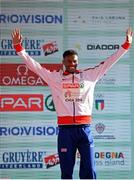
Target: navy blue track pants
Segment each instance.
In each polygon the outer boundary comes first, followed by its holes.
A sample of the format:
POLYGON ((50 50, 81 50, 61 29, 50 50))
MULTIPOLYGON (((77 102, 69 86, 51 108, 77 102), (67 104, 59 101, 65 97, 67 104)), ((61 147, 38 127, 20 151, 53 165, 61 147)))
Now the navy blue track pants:
POLYGON ((95 165, 94 158, 94 146, 93 139, 91 133, 91 129, 90 125, 66 125, 64 126, 59 126, 58 143, 58 150, 60 162, 61 174, 61 179, 72 179, 73 177, 73 169, 75 164, 76 152, 78 148, 78 150, 80 154, 80 166, 79 175, 80 179, 96 179, 95 165))

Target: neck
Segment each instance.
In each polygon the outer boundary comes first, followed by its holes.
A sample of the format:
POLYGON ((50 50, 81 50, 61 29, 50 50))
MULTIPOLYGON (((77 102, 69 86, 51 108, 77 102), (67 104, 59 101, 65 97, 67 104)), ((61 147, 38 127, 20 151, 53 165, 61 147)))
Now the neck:
POLYGON ((81 73, 79 72, 81 71, 76 69, 74 72, 70 72, 67 70, 66 69, 63 73, 63 75, 67 75, 77 73, 75 74, 81 73))

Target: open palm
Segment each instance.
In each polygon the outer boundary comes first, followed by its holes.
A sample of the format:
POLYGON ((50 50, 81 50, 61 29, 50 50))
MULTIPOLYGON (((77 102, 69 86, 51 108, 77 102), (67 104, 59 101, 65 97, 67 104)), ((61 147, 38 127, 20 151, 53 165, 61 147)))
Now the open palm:
POLYGON ((20 32, 20 29, 15 29, 13 30, 11 36, 12 34, 12 40, 14 45, 18 44, 22 42, 22 36, 20 32))
POLYGON ((128 42, 131 43, 132 43, 133 32, 132 31, 131 27, 129 27, 126 32, 126 37, 128 42))

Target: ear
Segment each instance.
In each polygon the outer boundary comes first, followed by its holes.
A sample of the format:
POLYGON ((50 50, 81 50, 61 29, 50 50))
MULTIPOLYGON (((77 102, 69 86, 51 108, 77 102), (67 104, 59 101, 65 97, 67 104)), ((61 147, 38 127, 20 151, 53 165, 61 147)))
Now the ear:
POLYGON ((62 63, 63 64, 65 64, 65 60, 63 58, 62 63))
POLYGON ((67 71, 66 70, 64 63, 62 67, 63 68, 63 72, 67 71))
POLYGON ((63 58, 62 60, 62 65, 63 73, 65 71, 64 60, 63 58))

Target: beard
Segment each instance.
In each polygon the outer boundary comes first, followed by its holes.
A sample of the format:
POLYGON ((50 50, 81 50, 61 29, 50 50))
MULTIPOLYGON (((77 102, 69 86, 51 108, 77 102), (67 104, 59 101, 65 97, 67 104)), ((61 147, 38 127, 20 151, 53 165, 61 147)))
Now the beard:
POLYGON ((78 66, 69 66, 65 68, 66 70, 67 71, 71 73, 74 73, 76 71, 77 67, 78 66))

